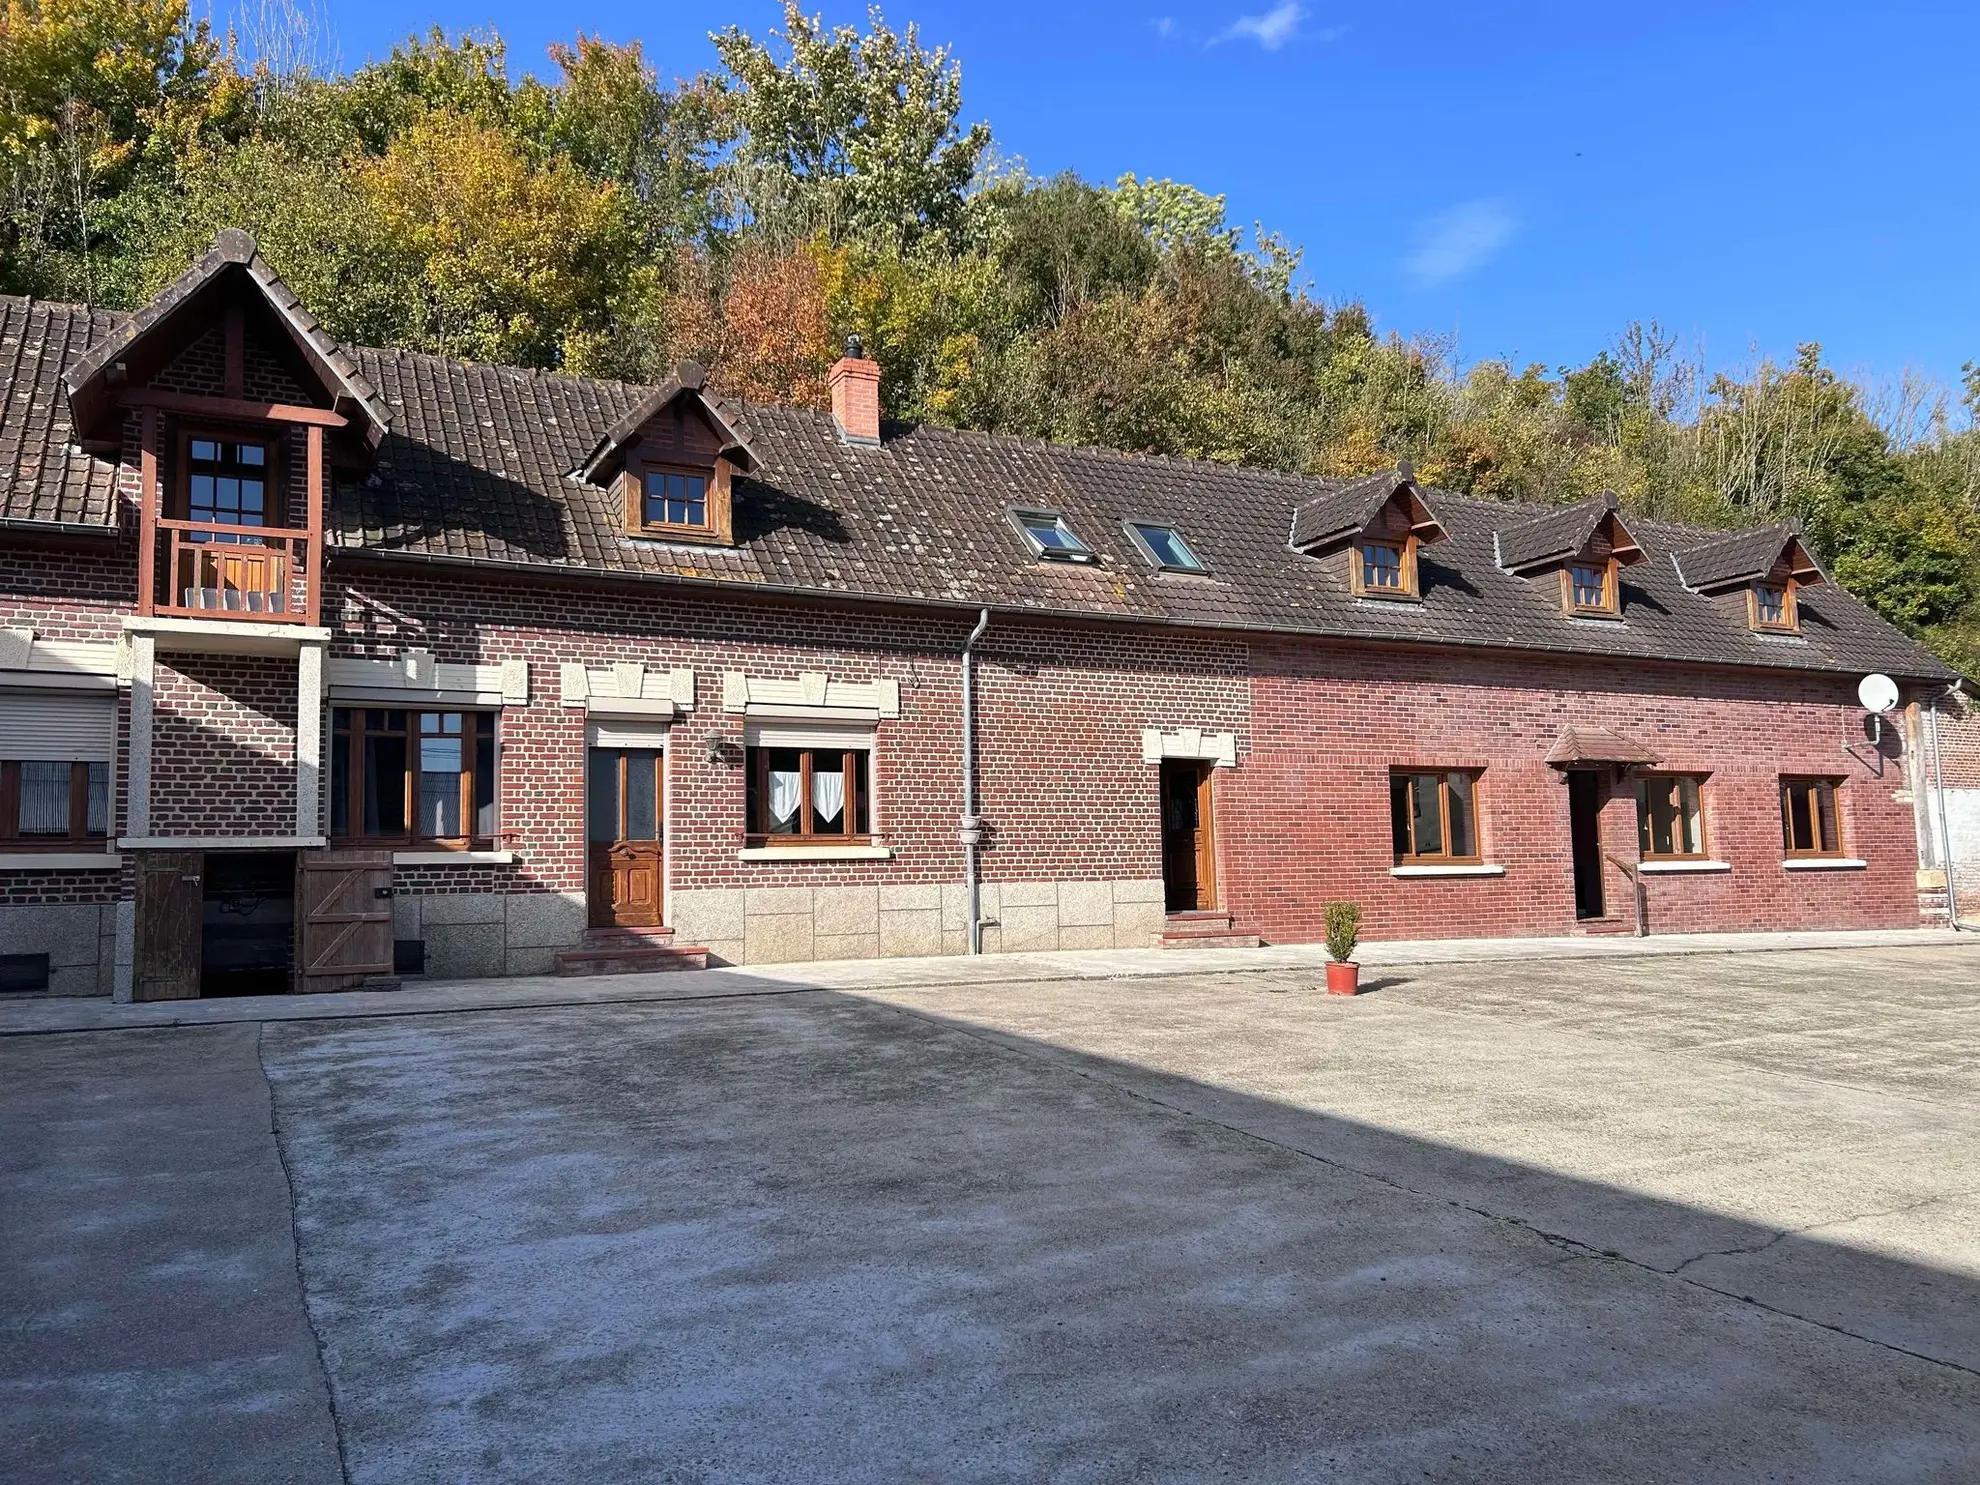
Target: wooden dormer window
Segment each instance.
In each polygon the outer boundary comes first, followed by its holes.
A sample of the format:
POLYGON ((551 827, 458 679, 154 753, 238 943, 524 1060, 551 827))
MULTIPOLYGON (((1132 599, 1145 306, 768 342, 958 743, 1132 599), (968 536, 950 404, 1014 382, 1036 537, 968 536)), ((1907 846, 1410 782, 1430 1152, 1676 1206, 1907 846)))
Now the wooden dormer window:
POLYGON ((1375 598, 1414 599, 1418 597, 1416 551, 1417 541, 1413 534, 1396 540, 1362 537, 1355 544, 1353 559, 1353 591, 1358 596, 1375 598))
POLYGON ((1752 629, 1759 632, 1800 633, 1794 581, 1790 578, 1785 582, 1755 582, 1748 589, 1749 624, 1752 629))
POLYGON ((712 467, 634 458, 628 461, 623 479, 627 527, 630 533, 669 539, 727 543, 730 539, 730 502, 728 466, 719 458, 712 467))
POLYGON ((1618 575, 1616 558, 1610 557, 1606 559, 1573 561, 1562 569, 1563 604, 1566 611, 1574 616, 1610 618, 1618 615, 1618 575))

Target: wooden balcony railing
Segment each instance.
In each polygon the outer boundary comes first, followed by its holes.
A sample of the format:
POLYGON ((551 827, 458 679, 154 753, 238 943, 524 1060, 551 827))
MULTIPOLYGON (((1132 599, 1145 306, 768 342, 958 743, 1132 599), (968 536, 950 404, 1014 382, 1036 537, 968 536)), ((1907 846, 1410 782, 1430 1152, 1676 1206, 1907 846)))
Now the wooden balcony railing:
POLYGON ((262 622, 311 623, 315 616, 308 612, 315 584, 303 581, 309 567, 319 558, 307 529, 241 526, 160 518, 155 523, 162 547, 151 555, 160 562, 152 589, 153 611, 160 615, 233 619, 262 622))

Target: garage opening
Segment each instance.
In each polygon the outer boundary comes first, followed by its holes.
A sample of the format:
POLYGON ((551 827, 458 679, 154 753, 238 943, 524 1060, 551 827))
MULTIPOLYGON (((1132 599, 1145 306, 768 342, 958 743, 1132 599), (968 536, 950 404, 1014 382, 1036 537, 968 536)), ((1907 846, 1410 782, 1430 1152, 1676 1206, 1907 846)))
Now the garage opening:
POLYGON ((293 852, 211 852, 206 855, 202 891, 199 993, 203 997, 286 994, 291 990, 294 969, 296 860, 293 852))

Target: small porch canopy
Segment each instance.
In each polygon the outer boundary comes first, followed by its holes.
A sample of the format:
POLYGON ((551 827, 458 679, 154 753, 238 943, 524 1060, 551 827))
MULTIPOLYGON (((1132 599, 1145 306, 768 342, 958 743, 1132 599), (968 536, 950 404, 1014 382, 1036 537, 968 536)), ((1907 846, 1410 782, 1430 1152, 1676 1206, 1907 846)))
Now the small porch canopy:
POLYGON ((1655 766, 1660 760, 1659 755, 1644 745, 1606 728, 1569 726, 1563 728, 1546 756, 1549 765, 1563 768, 1592 765, 1625 767, 1634 766, 1655 766))

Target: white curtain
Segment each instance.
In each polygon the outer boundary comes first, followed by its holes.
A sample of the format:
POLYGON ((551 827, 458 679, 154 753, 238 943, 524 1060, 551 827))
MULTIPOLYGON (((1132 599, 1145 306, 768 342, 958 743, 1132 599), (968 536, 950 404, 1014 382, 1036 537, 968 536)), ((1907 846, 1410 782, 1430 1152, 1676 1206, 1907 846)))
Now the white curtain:
POLYGON ((23 762, 20 766, 19 830, 22 835, 66 835, 69 829, 71 767, 68 762, 23 762))
POLYGON ((797 770, 774 770, 769 771, 769 802, 773 826, 786 831, 794 825, 799 803, 801 775, 797 770))
POLYGON ((814 810, 821 820, 834 825, 840 818, 845 799, 845 780, 843 772, 822 772, 814 765, 812 784, 814 810))

